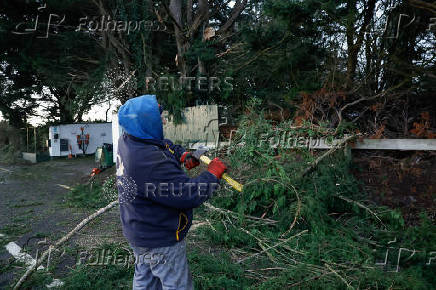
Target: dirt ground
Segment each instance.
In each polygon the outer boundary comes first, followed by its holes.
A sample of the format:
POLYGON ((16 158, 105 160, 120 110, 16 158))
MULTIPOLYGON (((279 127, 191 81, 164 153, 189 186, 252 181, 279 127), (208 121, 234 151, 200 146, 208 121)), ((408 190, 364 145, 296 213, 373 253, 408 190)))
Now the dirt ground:
MULTIPOLYGON (((0 209, 0 232, 1 236, 0 263, 0 289, 4 288, 17 278, 14 274, 23 270, 16 267, 6 267, 15 260, 5 249, 5 245, 10 242, 15 242, 34 258, 37 252, 44 250, 44 246, 63 236, 85 217, 90 214, 93 210, 70 208, 65 205, 65 196, 70 188, 86 180, 95 164, 92 156, 73 160, 59 159, 37 164, 15 165, 8 166, 0 164, 0 194, 1 198, 0 209)), ((103 238, 98 233, 103 225, 97 220, 91 228, 91 233, 89 229, 85 229, 69 243, 73 247, 83 244, 96 243, 103 238)), ((62 272, 69 266, 75 262, 72 256, 63 260, 56 272, 62 272)), ((108 213, 108 219, 113 221, 115 225, 118 221, 118 212, 108 213)), ((121 236, 122 233, 112 234, 105 229, 105 235, 110 235, 113 240, 116 235, 121 236)))
MULTIPOLYGON (((51 244, 71 230, 86 217, 93 213, 96 209, 89 209, 73 208, 66 204, 66 195, 74 185, 85 184, 89 179, 89 174, 95 166, 93 156, 71 160, 59 159, 37 164, 15 165, 9 165, 0 164, 0 194, 1 198, 0 209, 0 290, 8 287, 23 274, 27 266, 18 264, 15 259, 6 251, 5 245, 10 242, 14 242, 35 259, 37 252, 41 253, 51 244)), ((118 207, 115 207, 102 216, 91 222, 76 234, 56 253, 54 262, 55 268, 50 270, 54 279, 65 277, 77 263, 81 253, 85 250, 92 253, 94 249, 110 244, 117 244, 128 249, 128 245, 122 233, 119 215, 118 207)), ((110 168, 97 176, 97 180, 103 180, 110 174, 114 172, 114 168, 110 168)), ((205 224, 194 220, 189 236, 195 237, 195 229, 205 224)), ((200 248, 193 239, 189 239, 189 248, 195 247, 200 248)))
POLYGON ((435 224, 436 221, 436 153, 432 152, 406 151, 356 151, 353 151, 353 161, 355 166, 354 175, 362 182, 363 190, 369 194, 368 198, 376 204, 381 205, 400 210, 407 225, 416 225, 419 221, 419 214, 424 211, 435 224))

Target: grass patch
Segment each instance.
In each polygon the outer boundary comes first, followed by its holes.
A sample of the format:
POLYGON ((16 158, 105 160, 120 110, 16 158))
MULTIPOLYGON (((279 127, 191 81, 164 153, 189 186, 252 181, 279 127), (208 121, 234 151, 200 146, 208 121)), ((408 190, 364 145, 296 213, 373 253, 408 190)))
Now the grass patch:
POLYGON ((51 273, 46 271, 37 271, 22 285, 22 289, 47 289, 46 285, 50 284, 53 280, 53 278, 51 273))
POLYGON ((130 289, 132 282, 134 272, 134 268, 129 268, 121 266, 112 265, 100 266, 91 266, 81 265, 74 269, 68 276, 63 279, 65 283, 63 289, 130 289))
POLYGON ((61 221, 56 223, 56 226, 67 226, 71 224, 71 221, 65 220, 66 221, 61 221))
POLYGON ((4 234, 10 237, 15 237, 20 236, 30 231, 30 229, 27 225, 21 224, 17 224, 13 223, 15 224, 9 224, 4 226, 0 229, 0 233, 4 234))
MULTIPOLYGON (((17 269, 26 269, 26 265, 22 262, 20 262, 16 260, 12 257, 8 258, 10 259, 0 261, 0 272, 1 274, 5 274, 16 270, 17 269)), ((10 287, 6 287, 3 289, 12 289, 13 285, 12 284, 8 286, 10 287)), ((21 276, 21 270, 19 273, 19 276, 21 276)))
POLYGON ((102 191, 102 186, 97 183, 92 183, 88 185, 79 185, 75 187, 69 192, 68 192, 66 197, 67 205, 72 207, 92 209, 97 209, 105 206, 107 203, 102 191))
POLYGON ((23 167, 16 170, 11 173, 10 176, 11 179, 20 180, 24 180, 41 181, 45 181, 49 180, 51 175, 51 171, 50 170, 49 172, 47 167, 41 168, 41 167, 37 165, 33 165, 31 166, 23 167))
MULTIPOLYGON (((22 285, 21 289, 47 289, 46 285, 52 282, 53 278, 51 277, 51 273, 46 271, 37 271, 22 285)), ((24 272, 27 267, 25 263, 18 261, 11 256, 8 260, 2 260, 0 263, 0 273, 5 274, 9 272, 14 272, 15 279, 18 279, 24 272), (22 270, 15 271, 20 268, 22 270)), ((12 289, 17 281, 12 281, 10 286, 3 288, 6 289, 12 289)))
MULTIPOLYGON (((83 264, 75 266, 75 267, 67 276, 61 279, 65 282, 63 289, 130 289, 132 284, 134 269, 134 265, 125 265, 109 262, 103 263, 100 265, 89 265, 90 261, 83 261, 83 264)), ((124 245, 114 244, 107 244, 100 247, 88 250, 88 253, 96 255, 96 253, 101 253, 104 249, 107 254, 109 250, 115 257, 118 254, 124 255, 129 254, 123 246, 124 245)))
POLYGON ((14 223, 19 223, 28 221, 31 217, 32 219, 32 215, 23 215, 21 216, 12 218, 11 222, 12 221, 14 223))
POLYGON ((19 263, 14 260, 12 260, 13 258, 10 259, 1 261, 0 266, 0 273, 6 273, 12 270, 16 266, 24 266, 24 264, 19 265, 17 264, 19 263))
POLYGON ((94 181, 89 184, 85 184, 79 185, 73 188, 67 195, 67 205, 74 207, 81 208, 88 208, 97 209, 106 206, 110 202, 118 198, 118 192, 116 186, 116 180, 115 176, 109 176, 104 180, 100 180, 94 181))
POLYGON ((254 280, 247 278, 244 272, 244 268, 240 265, 234 263, 226 253, 216 254, 218 255, 203 254, 192 251, 188 253, 188 258, 190 269, 192 273, 196 289, 237 289, 246 288, 254 284, 254 280))
POLYGON ((31 207, 35 206, 44 205, 44 203, 42 202, 28 202, 30 203, 26 203, 16 204, 12 207, 16 208, 31 207))
POLYGON ((9 243, 10 240, 9 239, 7 236, 3 236, 1 237, 0 238, 0 249, 1 247, 0 254, 3 250, 5 249, 3 249, 5 245, 9 243))

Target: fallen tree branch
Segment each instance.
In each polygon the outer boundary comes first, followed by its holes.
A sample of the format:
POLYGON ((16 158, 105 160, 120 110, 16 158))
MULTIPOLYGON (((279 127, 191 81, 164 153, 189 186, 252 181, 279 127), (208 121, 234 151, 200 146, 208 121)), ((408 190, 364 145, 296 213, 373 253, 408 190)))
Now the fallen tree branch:
POLYGON ((385 224, 382 221, 372 210, 361 203, 357 201, 352 200, 341 195, 337 195, 337 197, 341 199, 350 203, 356 204, 357 206, 362 208, 366 210, 372 214, 382 225, 386 228, 385 224))
MULTIPOLYGON (((218 212, 226 214, 230 214, 236 216, 240 215, 239 214, 235 212, 225 209, 215 207, 210 204, 211 203, 206 202, 202 204, 204 204, 208 209, 218 212)), ((264 222, 268 224, 273 224, 278 223, 278 221, 270 219, 261 218, 253 216, 245 215, 243 216, 246 217, 246 218, 258 221, 264 222)))
POLYGON ((305 169, 302 175, 302 177, 303 177, 315 169, 321 161, 335 152, 339 149, 344 147, 347 143, 347 142, 356 137, 355 135, 352 135, 347 137, 342 140, 337 144, 325 153, 319 157, 314 161, 313 161, 309 167, 305 169))
POLYGON ((297 209, 295 213, 293 221, 290 226, 288 230, 279 236, 283 237, 291 231, 294 227, 297 221, 300 214, 301 208, 301 200, 297 190, 295 188, 291 183, 290 186, 289 186, 278 180, 270 178, 262 178, 257 180, 266 181, 271 181, 276 182, 289 189, 289 191, 291 186, 294 191, 297 199, 297 209))
POLYGON ((336 110, 336 112, 338 116, 338 124, 335 131, 335 135, 337 133, 343 120, 342 113, 343 115, 344 110, 351 106, 353 106, 359 103, 364 101, 368 101, 383 97, 384 96, 388 93, 399 88, 404 85, 407 81, 408 80, 403 80, 403 81, 396 85, 396 86, 389 88, 384 91, 380 92, 380 93, 370 97, 363 97, 352 102, 346 104, 338 110, 336 110))
POLYGON ((325 263, 325 266, 331 271, 338 277, 347 285, 347 289, 349 288, 354 289, 349 283, 346 279, 339 275, 339 273, 332 268, 329 264, 325 263))
POLYGON ((101 208, 91 215, 84 219, 72 230, 68 234, 56 241, 55 245, 50 245, 49 249, 45 251, 32 267, 29 268, 19 280, 16 284, 13 289, 19 289, 23 284, 44 261, 49 254, 55 249, 67 241, 77 232, 90 222, 99 216, 113 207, 118 204, 118 199, 110 203, 105 207, 101 208))
MULTIPOLYGON (((248 231, 242 228, 239 228, 239 229, 247 234, 256 240, 257 240, 259 247, 264 251, 268 251, 268 248, 271 247, 259 238, 254 235, 248 231)), ((274 258, 271 253, 267 252, 266 253, 272 262, 276 264, 277 263, 275 259, 274 258)))
POLYGON ((308 232, 308 230, 304 230, 299 233, 290 237, 285 240, 278 243, 263 250, 262 251, 249 256, 238 261, 237 264, 239 264, 246 260, 250 259, 251 258, 259 255, 271 249, 278 247, 278 246, 287 242, 294 238, 295 238, 304 234, 308 232))
POLYGON ((288 230, 280 236, 282 237, 288 234, 294 227, 300 214, 301 208, 301 200, 297 191, 293 185, 290 185, 294 191, 297 199, 297 208, 296 212, 294 216, 294 219, 288 230))
POLYGON ((302 284, 309 282, 313 280, 317 280, 323 277, 324 276, 331 274, 334 274, 334 272, 325 272, 327 273, 322 273, 318 275, 312 277, 308 279, 300 281, 296 283, 291 284, 290 283, 289 288, 293 288, 301 285, 302 284))

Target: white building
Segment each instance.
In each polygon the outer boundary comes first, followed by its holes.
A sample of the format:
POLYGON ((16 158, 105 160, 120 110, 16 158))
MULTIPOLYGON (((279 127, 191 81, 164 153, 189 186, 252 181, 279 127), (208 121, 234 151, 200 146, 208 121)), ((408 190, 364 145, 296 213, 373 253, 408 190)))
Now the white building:
POLYGON ((84 135, 89 134, 89 141, 86 149, 85 154, 94 154, 97 148, 105 143, 112 144, 112 123, 77 123, 73 124, 69 124, 53 126, 49 127, 49 152, 51 157, 62 156, 69 156, 71 147, 71 154, 74 155, 84 154, 78 143, 78 135, 82 135, 82 127, 84 135))

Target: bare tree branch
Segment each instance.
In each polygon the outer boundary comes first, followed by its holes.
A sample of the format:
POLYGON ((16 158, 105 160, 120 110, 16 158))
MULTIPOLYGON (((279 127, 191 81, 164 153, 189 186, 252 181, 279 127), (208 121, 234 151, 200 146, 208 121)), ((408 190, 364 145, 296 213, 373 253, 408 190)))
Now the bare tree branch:
POLYGON ((430 3, 420 0, 408 0, 408 1, 412 6, 423 9, 427 10, 435 14, 436 14, 436 4, 434 3, 430 3))
POLYGON ((186 22, 189 28, 190 26, 191 28, 192 23, 193 9, 193 0, 187 0, 187 10, 186 15, 187 13, 186 19, 187 17, 186 22))
POLYGON ((233 24, 237 18, 245 8, 247 4, 248 0, 243 0, 241 3, 241 0, 238 0, 235 5, 232 12, 230 17, 226 22, 225 24, 221 26, 222 27, 218 30, 217 34, 225 33, 233 24))
POLYGON ((192 37, 197 31, 203 22, 208 18, 209 10, 209 5, 207 0, 199 0, 199 8, 196 16, 191 27, 190 27, 188 32, 187 34, 188 38, 192 37))
POLYGON ((181 1, 179 0, 171 0, 169 8, 164 1, 162 4, 164 7, 164 8, 171 19, 173 23, 179 30, 179 31, 183 31, 181 17, 181 1))
POLYGON ((44 261, 51 252, 58 247, 67 241, 76 233, 86 225, 93 220, 99 216, 113 207, 118 204, 118 199, 110 203, 105 207, 98 210, 93 214, 89 216, 83 220, 72 230, 66 235, 61 238, 62 239, 57 240, 55 244, 50 246, 42 255, 36 262, 35 264, 31 266, 19 280, 16 284, 13 289, 19 289, 23 284, 44 261))

